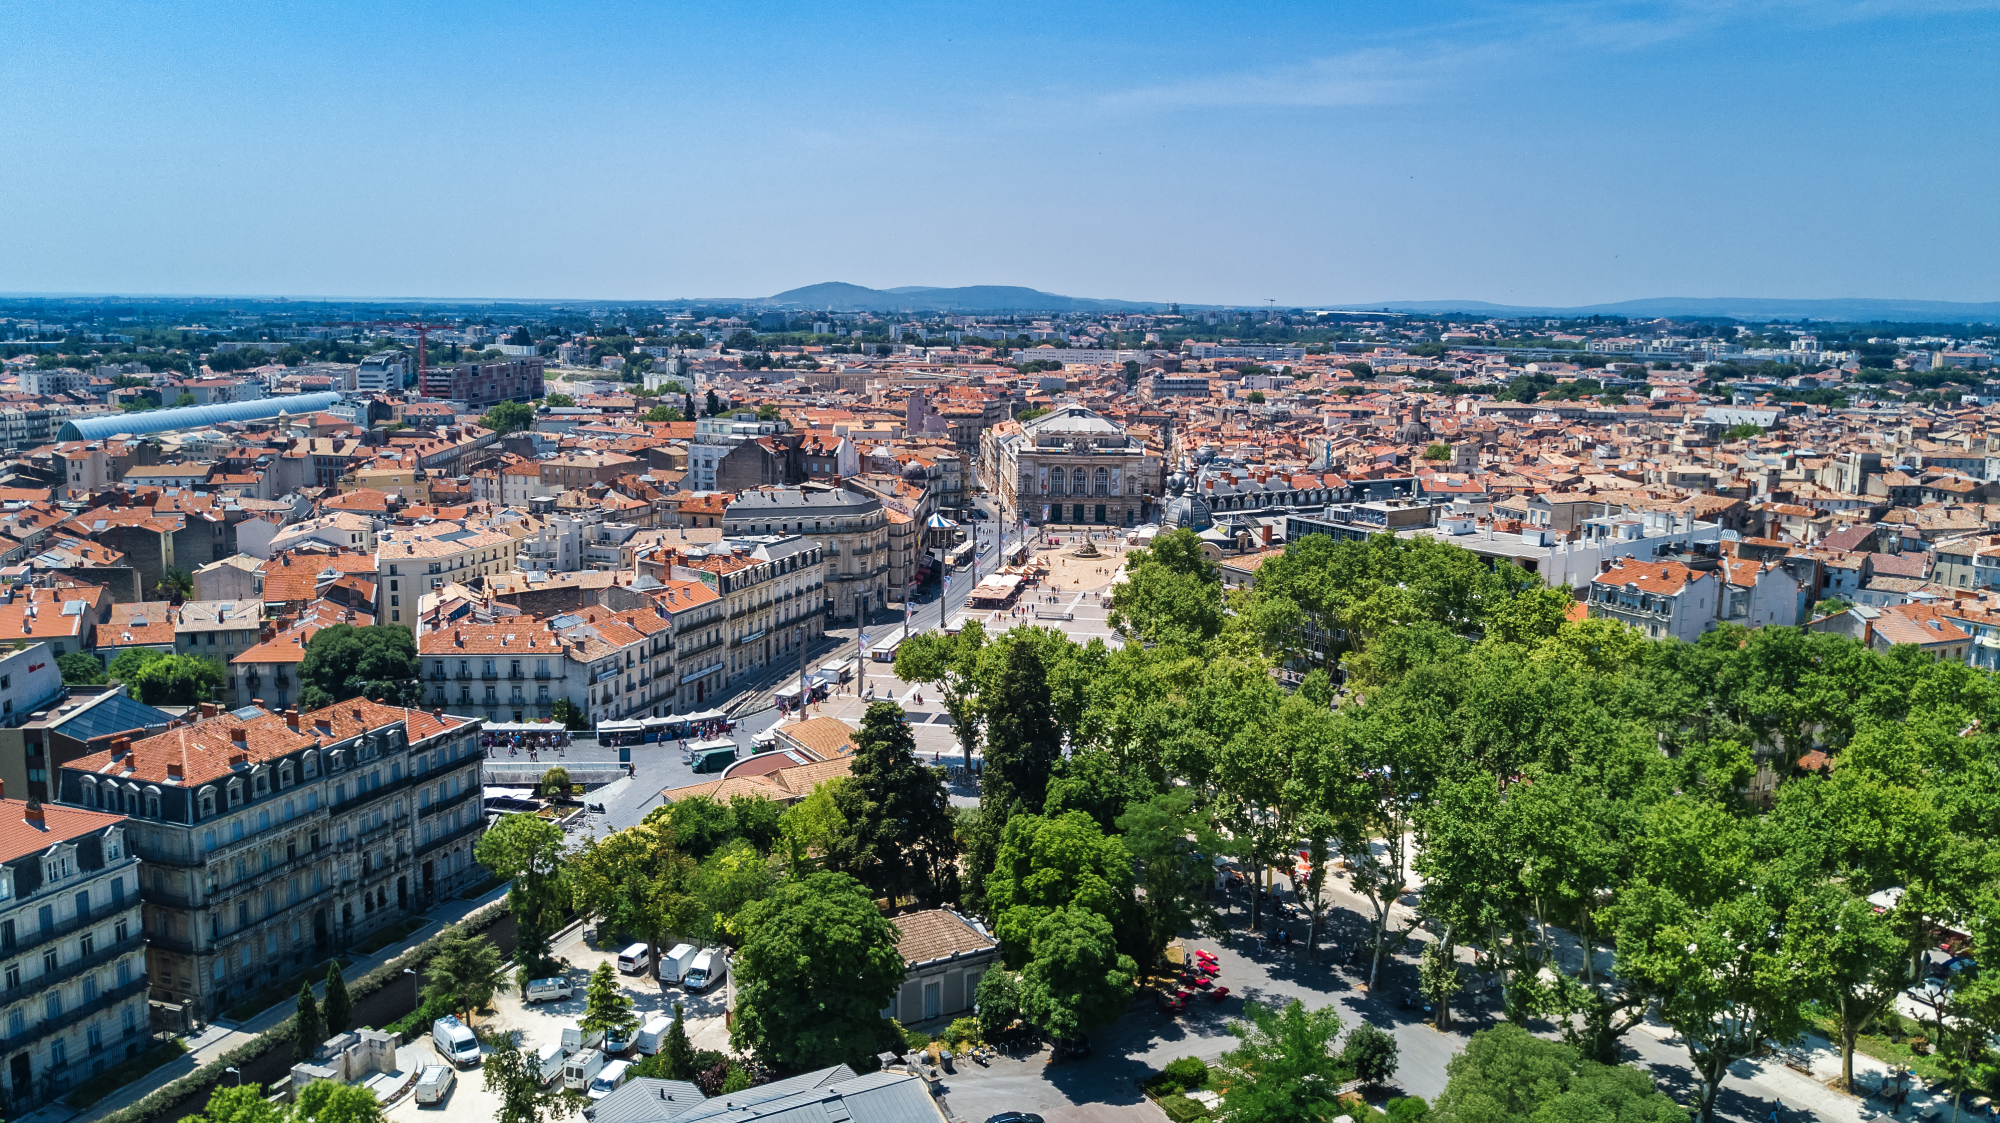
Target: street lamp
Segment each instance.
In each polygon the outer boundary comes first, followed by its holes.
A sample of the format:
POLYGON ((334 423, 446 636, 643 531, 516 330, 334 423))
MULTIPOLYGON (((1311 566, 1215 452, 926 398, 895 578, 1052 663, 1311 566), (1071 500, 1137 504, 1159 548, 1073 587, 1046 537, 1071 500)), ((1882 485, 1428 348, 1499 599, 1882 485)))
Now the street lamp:
POLYGON ((235 1086, 239 1088, 242 1084, 242 1074, 240 1068, 233 1066, 225 1068, 225 1072, 235 1076, 235 1086))
POLYGON ((401 973, 411 978, 413 989, 413 1010, 421 1006, 420 985, 417 972, 409 968, 404 968, 401 973))

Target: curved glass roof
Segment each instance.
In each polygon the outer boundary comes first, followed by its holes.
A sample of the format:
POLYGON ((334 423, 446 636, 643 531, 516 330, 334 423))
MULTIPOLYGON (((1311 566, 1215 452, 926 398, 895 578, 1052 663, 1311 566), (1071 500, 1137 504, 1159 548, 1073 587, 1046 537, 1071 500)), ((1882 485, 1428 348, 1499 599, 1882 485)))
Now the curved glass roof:
POLYGON ((236 402, 71 418, 63 423, 56 438, 60 441, 99 440, 122 435, 143 436, 179 430, 200 428, 227 421, 251 421, 275 418, 281 413, 296 415, 318 411, 342 401, 342 394, 335 392, 319 392, 236 402))

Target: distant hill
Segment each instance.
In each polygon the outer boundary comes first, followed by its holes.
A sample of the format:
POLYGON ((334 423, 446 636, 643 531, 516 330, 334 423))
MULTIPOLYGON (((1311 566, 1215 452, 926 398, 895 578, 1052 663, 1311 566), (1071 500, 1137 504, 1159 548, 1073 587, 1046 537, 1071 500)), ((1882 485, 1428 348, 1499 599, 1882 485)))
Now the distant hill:
POLYGON ((840 282, 827 282, 788 290, 764 299, 761 303, 793 306, 805 309, 841 311, 1067 312, 1164 310, 1164 302, 1140 302, 1070 297, 1017 286, 981 286, 950 287, 908 286, 881 290, 840 282))
POLYGON ((1979 303, 1865 298, 1808 299, 1675 297, 1642 299, 1586 306, 1566 307, 1500 305, 1476 300, 1373 302, 1340 306, 1353 309, 1421 313, 1468 312, 1506 316, 1529 315, 1565 316, 1609 315, 1633 318, 1683 317, 1722 317, 1746 320, 1793 320, 1804 319, 1861 322, 2000 322, 2000 302, 1979 303))

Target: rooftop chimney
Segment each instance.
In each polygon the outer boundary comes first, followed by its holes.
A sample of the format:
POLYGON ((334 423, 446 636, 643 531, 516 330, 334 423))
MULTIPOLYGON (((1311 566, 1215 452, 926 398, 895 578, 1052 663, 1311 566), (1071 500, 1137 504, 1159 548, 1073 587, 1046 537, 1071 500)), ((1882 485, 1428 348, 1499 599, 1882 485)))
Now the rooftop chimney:
POLYGON ((25 810, 25 820, 32 828, 46 830, 45 814, 42 805, 39 800, 31 797, 27 802, 25 810))
POLYGON ((120 736, 112 738, 111 747, 111 754, 114 761, 123 759, 130 752, 131 740, 130 736, 120 736))
POLYGON ((170 761, 166 767, 167 777, 171 780, 179 781, 184 780, 184 767, 182 763, 178 761, 170 761))
POLYGON ((285 712, 285 720, 288 727, 294 733, 299 732, 300 728, 299 712, 295 709, 287 709, 285 712))
POLYGON ((216 717, 219 711, 215 703, 204 702, 200 704, 200 716, 205 719, 216 717))
POLYGON ((231 740, 234 744, 241 745, 247 745, 247 727, 241 726, 236 726, 231 728, 229 732, 231 740))

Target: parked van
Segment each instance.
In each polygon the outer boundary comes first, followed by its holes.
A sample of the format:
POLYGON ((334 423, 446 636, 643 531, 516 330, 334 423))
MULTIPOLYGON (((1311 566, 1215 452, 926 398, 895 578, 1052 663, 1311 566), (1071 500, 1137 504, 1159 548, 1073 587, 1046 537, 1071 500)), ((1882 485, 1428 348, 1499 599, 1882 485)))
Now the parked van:
POLYGON ((566 1055, 561 1045, 552 1044, 543 1047, 533 1054, 534 1069, 541 1084, 548 1085, 560 1075, 564 1066, 566 1055))
POLYGON ((566 1090, 584 1092, 605 1067, 605 1057, 596 1049, 590 1048, 572 1055, 564 1067, 563 1080, 566 1090))
POLYGON ((650 966, 650 954, 648 945, 642 942, 632 944, 619 953, 617 961, 618 970, 627 974, 635 974, 643 972, 650 966))
POLYGON ((643 1024, 634 1040, 633 1047, 638 1054, 648 1056, 658 1054, 665 1045, 672 1026, 672 1018, 665 1015, 656 1015, 643 1024))
POLYGON ((566 1055, 572 1055, 585 1050, 597 1048, 603 1042, 603 1034, 601 1030, 586 1038, 579 1024, 572 1024, 563 1029, 561 1039, 561 1048, 566 1055))
POLYGON ((570 998, 575 991, 568 979, 559 977, 531 980, 524 993, 524 1001, 530 1003, 570 998))
POLYGON ((632 1061, 618 1060, 606 1064, 588 1086, 587 1095, 589 1099, 594 1101, 606 1097, 623 1083, 629 1070, 632 1066, 632 1061))
POLYGON ((455 1065, 477 1064, 481 1056, 479 1043, 470 1029, 453 1016, 448 1015, 433 1022, 433 1042, 438 1054, 455 1065))
POLYGON ((635 1024, 623 1030, 607 1030, 602 1050, 608 1056, 623 1054, 629 1050, 639 1027, 635 1024))
POLYGON ((682 943, 675 946, 663 957, 661 967, 661 979, 668 983, 679 983, 700 950, 692 944, 682 943))
POLYGON ((697 954, 682 981, 685 990, 692 992, 704 991, 723 980, 726 973, 726 960, 722 951, 718 949, 708 949, 697 954))
POLYGON ((420 1105, 441 1103, 449 1093, 456 1080, 455 1068, 442 1065, 432 1065, 421 1068, 415 1089, 415 1100, 420 1105))

